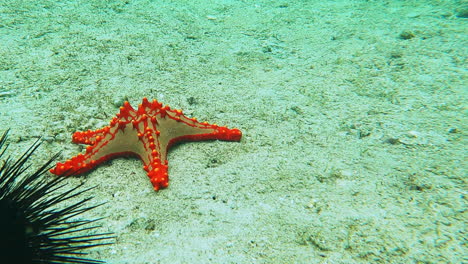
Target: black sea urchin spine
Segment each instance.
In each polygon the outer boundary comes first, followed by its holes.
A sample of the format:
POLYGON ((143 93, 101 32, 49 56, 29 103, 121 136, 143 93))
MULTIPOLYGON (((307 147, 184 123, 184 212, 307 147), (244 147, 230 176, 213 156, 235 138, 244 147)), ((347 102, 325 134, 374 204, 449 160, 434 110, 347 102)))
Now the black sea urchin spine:
POLYGON ((26 164, 40 144, 39 139, 15 161, 10 157, 3 158, 8 147, 6 143, 8 130, 0 137, 0 262, 9 264, 32 263, 79 263, 83 264, 102 263, 104 262, 85 258, 82 250, 111 243, 104 242, 111 238, 111 233, 85 234, 98 226, 93 223, 100 219, 88 220, 78 220, 77 216, 98 206, 85 206, 92 197, 83 199, 70 205, 62 206, 60 204, 82 194, 90 189, 80 190, 81 185, 70 189, 64 189, 64 177, 58 177, 49 181, 43 176, 48 170, 56 155, 38 169, 31 173, 27 172, 30 165, 26 164))

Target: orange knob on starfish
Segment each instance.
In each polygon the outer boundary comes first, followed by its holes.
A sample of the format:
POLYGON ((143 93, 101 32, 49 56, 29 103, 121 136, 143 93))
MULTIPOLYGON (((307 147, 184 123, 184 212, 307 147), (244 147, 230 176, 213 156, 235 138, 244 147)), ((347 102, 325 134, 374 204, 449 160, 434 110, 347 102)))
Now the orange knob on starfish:
POLYGON ((186 141, 215 140, 240 141, 243 133, 237 128, 232 129, 205 122, 199 122, 194 118, 188 118, 179 110, 173 110, 155 100, 150 102, 145 97, 136 111, 127 101, 120 108, 120 112, 112 119, 109 126, 92 131, 74 132, 72 139, 74 143, 89 144, 84 154, 80 154, 62 163, 60 161, 50 172, 57 175, 67 175, 83 173, 92 169, 101 163, 118 156, 133 155, 139 156, 143 163, 155 191, 168 186, 168 168, 167 153, 170 147, 177 142, 186 141))

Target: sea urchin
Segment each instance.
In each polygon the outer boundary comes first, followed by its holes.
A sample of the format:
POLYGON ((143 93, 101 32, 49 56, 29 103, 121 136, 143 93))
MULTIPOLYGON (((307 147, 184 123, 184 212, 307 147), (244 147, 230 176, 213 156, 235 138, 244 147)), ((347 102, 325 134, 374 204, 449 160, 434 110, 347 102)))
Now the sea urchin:
POLYGON ((63 177, 59 177, 49 181, 43 175, 48 169, 55 156, 30 174, 28 162, 34 152, 40 146, 40 140, 36 141, 28 150, 15 160, 10 157, 4 157, 8 146, 6 142, 8 130, 0 138, 0 255, 1 263, 13 264, 32 263, 76 263, 87 264, 104 262, 85 258, 82 250, 111 243, 104 242, 111 238, 111 233, 89 234, 89 230, 99 227, 93 224, 100 219, 88 220, 79 220, 77 216, 96 207, 85 205, 92 197, 82 199, 77 202, 71 202, 71 198, 77 197, 90 189, 82 189, 80 185, 70 189, 64 188, 63 177), (66 205, 61 203, 67 201, 66 205))

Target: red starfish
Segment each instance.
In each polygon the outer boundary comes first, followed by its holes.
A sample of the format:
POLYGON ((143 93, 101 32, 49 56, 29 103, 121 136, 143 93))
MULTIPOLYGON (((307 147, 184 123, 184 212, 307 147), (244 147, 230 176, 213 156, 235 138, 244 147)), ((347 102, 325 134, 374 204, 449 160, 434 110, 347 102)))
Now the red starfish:
POLYGON ((168 187, 168 169, 167 152, 172 145, 181 141, 192 141, 216 139, 230 141, 240 141, 242 134, 239 129, 230 129, 205 122, 199 122, 194 118, 189 118, 184 115, 181 110, 173 110, 155 100, 150 102, 145 97, 137 110, 132 108, 129 102, 125 102, 117 116, 112 119, 109 126, 94 131, 74 132, 72 139, 74 143, 88 144, 85 154, 80 154, 62 163, 58 163, 50 172, 57 175, 81 174, 94 168, 101 163, 118 156, 131 155, 138 155, 144 163, 144 168, 155 190, 168 187))

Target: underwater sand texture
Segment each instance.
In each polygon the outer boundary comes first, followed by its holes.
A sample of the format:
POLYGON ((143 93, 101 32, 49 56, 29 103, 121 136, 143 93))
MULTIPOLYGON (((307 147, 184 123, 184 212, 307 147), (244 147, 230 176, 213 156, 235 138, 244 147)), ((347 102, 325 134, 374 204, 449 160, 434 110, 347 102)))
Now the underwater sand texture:
POLYGON ((0 8, 0 120, 3 129, 10 127, 11 150, 23 149, 41 135, 46 141, 36 155, 36 166, 62 150, 62 161, 85 149, 71 142, 72 132, 104 127, 118 111, 118 107, 127 99, 135 106, 145 97, 158 100, 199 120, 242 129, 244 137, 240 143, 214 141, 186 143, 173 148, 169 154, 170 186, 158 192, 153 191, 139 159, 120 157, 83 176, 69 179, 70 186, 85 181, 96 203, 108 202, 82 217, 106 217, 101 232, 114 232, 117 238, 114 245, 90 250, 90 257, 117 264, 198 263, 466 263, 466 175, 467 23, 465 1, 81 1, 17 1, 2 1, 0 8))

